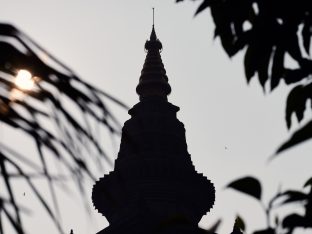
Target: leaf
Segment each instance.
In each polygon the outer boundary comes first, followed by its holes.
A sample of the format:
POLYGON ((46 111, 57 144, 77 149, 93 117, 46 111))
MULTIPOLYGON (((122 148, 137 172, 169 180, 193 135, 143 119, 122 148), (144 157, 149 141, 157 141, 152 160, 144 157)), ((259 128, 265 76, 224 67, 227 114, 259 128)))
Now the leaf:
POLYGON ((299 122, 300 121, 303 119, 305 107, 306 107, 306 102, 307 98, 305 92, 305 88, 303 85, 299 85, 292 89, 287 98, 286 109, 286 117, 285 115, 287 127, 290 128, 291 124, 291 116, 294 111, 299 122))
POLYGON ((301 68, 297 69, 285 69, 285 74, 284 79, 286 84, 291 84, 296 83, 307 77, 309 75, 309 71, 305 70, 301 68))
POLYGON ((6 145, 5 145, 0 142, 0 148, 3 152, 2 153, 8 152, 6 153, 10 154, 10 158, 14 158, 17 159, 21 162, 28 166, 37 172, 41 171, 41 167, 34 162, 30 160, 29 159, 28 157, 21 154, 6 145))
POLYGON ((311 186, 312 188, 312 177, 309 179, 308 179, 304 185, 304 188, 308 186, 311 186))
MULTIPOLYGON (((9 159, 5 160, 12 165, 23 177, 23 178, 29 186, 32 191, 36 197, 39 201, 41 205, 45 208, 45 210, 48 214, 58 229, 60 233, 63 233, 62 228, 59 221, 58 217, 55 217, 55 215, 44 196, 41 194, 36 186, 31 180, 18 165, 9 159)), ((1 155, 1 151, 0 153, 1 155)))
POLYGON ((3 213, 4 213, 11 224, 16 232, 19 234, 25 234, 25 233, 19 222, 14 219, 7 209, 2 209, 3 213))
MULTIPOLYGON (((7 218, 15 228, 15 232, 22 232, 20 225, 19 216, 22 206, 14 200, 14 191, 11 187, 11 180, 18 178, 26 181, 32 192, 51 218, 61 233, 61 228, 59 222, 60 218, 51 208, 47 198, 52 198, 56 208, 57 200, 54 190, 55 177, 50 174, 45 152, 49 151, 48 156, 52 156, 60 168, 65 168, 66 172, 73 177, 81 196, 86 196, 84 182, 86 175, 93 176, 94 171, 90 169, 101 164, 101 160, 109 164, 110 160, 102 147, 101 140, 94 132, 98 130, 98 126, 103 126, 111 136, 119 135, 120 125, 116 117, 108 108, 107 101, 127 109, 129 108, 117 99, 82 80, 68 67, 53 56, 24 33, 10 24, 0 24, 0 36, 5 38, 0 44, 0 122, 10 127, 26 133, 25 136, 35 140, 41 161, 39 165, 35 164, 32 157, 25 157, 0 143, 0 159, 4 160, 0 166, 0 175, 4 176, 4 187, 11 202, 11 207, 8 211, 7 218), (29 70, 38 80, 36 90, 25 92, 27 98, 12 101, 9 95, 12 89, 17 88, 12 81, 17 71, 22 68, 29 70), (49 194, 41 194, 39 188, 31 181, 37 177, 41 175, 49 184, 50 190, 49 194), (22 169, 26 164, 36 171, 32 174, 24 173, 22 169), (85 122, 79 121, 75 117, 77 113, 72 112, 72 107, 80 112, 85 122), (12 173, 6 171, 7 162, 19 171, 12 173), (42 119, 44 124, 39 123, 42 119), (51 129, 54 125, 55 129, 51 129)), ((5 214, 0 210, 0 221, 5 214)))
POLYGON ((284 60, 285 50, 281 49, 283 48, 277 47, 279 48, 276 48, 273 58, 272 68, 271 75, 271 90, 274 90, 278 85, 284 73, 284 60))
POLYGON ((281 145, 276 152, 276 154, 278 154, 286 150, 303 142, 312 138, 312 120, 305 125, 294 133, 289 140, 288 140, 281 145))
POLYGON ((40 157, 41 163, 43 167, 43 172, 48 182, 49 190, 50 188, 50 193, 52 197, 53 205, 54 203, 54 209, 56 210, 56 214, 59 218, 60 216, 59 205, 57 200, 57 196, 55 190, 53 181, 51 175, 49 171, 49 166, 48 168, 46 160, 43 154, 42 145, 39 141, 36 141, 36 144, 38 152, 40 157))
POLYGON ((245 75, 247 79, 247 83, 249 83, 251 79, 255 74, 257 69, 257 62, 256 58, 257 54, 256 55, 257 50, 254 45, 249 45, 245 54, 244 61, 245 75))
POLYGON ((211 5, 212 0, 203 0, 203 1, 198 8, 195 13, 195 17, 197 15, 207 8, 211 5))
POLYGON ((275 226, 279 226, 280 221, 279 223, 279 217, 277 216, 275 216, 274 221, 275 226))
POLYGON ((299 41, 298 35, 296 33, 292 33, 287 37, 286 42, 286 49, 290 55, 293 59, 299 62, 303 59, 303 57, 300 50, 299 41))
POLYGON ((234 44, 234 36, 231 25, 232 25, 231 19, 229 17, 229 10, 231 10, 227 8, 226 4, 220 1, 214 1, 213 8, 211 5, 211 14, 215 23, 216 28, 215 29, 215 37, 217 34, 220 38, 222 46, 229 57, 231 57, 238 51, 235 51, 234 44))
MULTIPOLYGON (((264 88, 265 84, 268 79, 269 70, 269 66, 275 43, 274 41, 274 37, 268 37, 267 34, 273 34, 270 32, 274 29, 271 27, 264 27, 262 23, 258 20, 252 24, 252 28, 250 31, 251 36, 249 36, 249 39, 246 44, 248 44, 248 48, 246 52, 244 61, 245 71, 246 76, 248 83, 255 74, 257 72, 260 84, 264 88)), ((270 21, 266 23, 271 23, 270 21)))
POLYGON ((261 47, 261 52, 257 54, 257 58, 258 73, 259 81, 263 88, 265 88, 265 84, 269 77, 268 73, 270 60, 272 52, 272 46, 268 45, 266 45, 261 47))
POLYGON ((234 229, 232 230, 237 229, 243 232, 245 231, 245 224, 242 218, 238 215, 237 214, 234 225, 234 229))
POLYGON ((5 157, 0 150, 0 164, 1 174, 5 183, 5 185, 6 189, 9 194, 12 205, 13 206, 16 219, 16 221, 21 228, 22 229, 23 229, 22 226, 20 214, 19 207, 16 202, 16 199, 14 195, 13 190, 12 184, 8 175, 6 162, 5 161, 5 157))
POLYGON ((258 180, 254 178, 249 176, 250 177, 245 177, 232 182, 226 187, 231 188, 251 196, 259 200, 261 200, 261 194, 262 190, 261 188, 261 184, 258 180))
POLYGON ((303 216, 296 214, 290 214, 283 219, 282 224, 283 228, 292 229, 296 227, 304 227, 305 225, 305 220, 303 216))
POLYGON ((283 197, 286 199, 281 202, 281 205, 290 203, 295 202, 300 202, 304 201, 308 199, 307 194, 303 193, 304 192, 289 190, 279 195, 278 197, 283 197))
POLYGON ((311 36, 311 18, 310 20, 308 16, 304 23, 303 27, 302 32, 303 45, 305 50, 307 54, 310 54, 310 50, 311 36))
POLYGON ((252 36, 252 33, 249 31, 245 31, 247 32, 242 32, 242 34, 236 39, 238 40, 235 40, 234 45, 235 49, 234 47, 234 52, 236 53, 241 50, 247 45, 248 45, 249 42, 252 36))

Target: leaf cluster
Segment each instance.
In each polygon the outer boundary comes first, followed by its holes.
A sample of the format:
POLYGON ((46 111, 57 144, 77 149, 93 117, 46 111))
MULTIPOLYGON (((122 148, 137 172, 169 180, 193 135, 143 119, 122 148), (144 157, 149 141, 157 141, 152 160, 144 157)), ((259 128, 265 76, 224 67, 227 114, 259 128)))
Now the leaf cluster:
MULTIPOLYGON (((248 176, 236 180, 227 185, 227 188, 231 188, 254 198, 259 202, 264 209, 267 217, 267 228, 259 231, 256 231, 252 234, 272 234, 283 233, 290 234, 294 233, 296 228, 308 228, 312 229, 312 177, 305 183, 303 187, 305 188, 309 187, 311 189, 307 192, 295 190, 288 190, 284 192, 280 192, 273 197, 269 202, 267 206, 264 205, 261 197, 262 189, 261 184, 259 180, 253 177, 248 176), (302 206, 305 211, 303 215, 297 214, 296 212, 289 214, 285 216, 280 219, 277 215, 275 218, 275 222, 272 226, 271 221, 271 211, 276 208, 287 205, 292 203, 297 203, 302 206)), ((245 227, 244 221, 238 216, 238 220, 243 231, 245 227)))
MULTIPOLYGON (((55 186, 63 188, 62 184, 65 179, 73 178, 81 195, 85 196, 83 187, 84 181, 88 177, 94 179, 94 167, 103 170, 103 163, 112 164, 104 148, 99 142, 102 138, 97 133, 100 126, 107 130, 111 137, 119 134, 120 125, 116 118, 109 108, 107 101, 126 109, 125 105, 110 95, 89 84, 80 78, 70 69, 20 30, 9 24, 0 24, 0 123, 11 129, 22 132, 26 138, 32 139, 38 151, 39 164, 34 160, 34 156, 29 157, 20 152, 25 146, 21 145, 14 147, 15 142, 9 146, 0 142, 0 179, 3 183, 0 193, 0 233, 4 233, 2 222, 5 218, 17 233, 21 234, 25 233, 22 223, 23 212, 27 210, 17 201, 13 185, 16 178, 22 179, 27 185, 55 224, 61 234, 63 231, 59 221, 57 200, 55 186), (17 86, 14 81, 16 74, 21 68, 30 71, 35 82, 34 88, 30 90, 24 90, 17 86), (46 180, 49 186, 51 195, 53 199, 53 206, 49 204, 47 194, 43 194, 33 181, 39 178, 46 180), (49 163, 52 158, 65 175, 51 171, 49 163)), ((105 141, 103 146, 108 147, 105 141)))
MULTIPOLYGON (((200 2, 195 14, 196 15, 210 9, 215 27, 214 37, 219 39, 225 52, 230 58, 240 52, 244 53, 244 66, 247 83, 256 77, 264 91, 268 90, 272 91, 283 83, 291 87, 286 103, 285 120, 288 129, 292 127, 294 116, 299 123, 303 121, 306 110, 311 110, 312 96, 312 84, 311 80, 312 74, 311 46, 312 26, 312 2, 303 0, 296 1, 270 0, 192 0, 200 2)), ((292 233, 297 227, 312 228, 312 189, 308 193, 294 190, 279 193, 271 199, 268 205, 263 204, 261 195, 262 190, 260 181, 252 177, 245 177, 229 183, 228 187, 249 195, 258 200, 266 213, 268 225, 266 229, 254 232, 256 234, 292 233), (277 206, 284 206, 290 203, 298 203, 302 205, 305 211, 304 215, 293 213, 280 219, 276 216, 275 225, 271 226, 271 210, 277 206)), ((292 136, 277 149, 277 154, 312 138, 312 119, 297 129, 292 136)), ((242 219, 238 217, 240 225, 236 230, 243 230, 242 219)), ((304 185, 311 187, 311 179, 304 185)), ((184 0, 176 0, 177 3, 184 0)))
MULTIPOLYGON (((312 2, 303 0, 296 1, 270 0, 202 0, 195 14, 196 15, 209 8, 215 25, 215 37, 219 38, 224 50, 230 58, 242 50, 244 53, 244 62, 245 74, 248 84, 252 78, 257 77, 264 90, 268 88, 272 91, 283 81, 286 85, 296 85, 289 94, 287 100, 285 117, 288 129, 292 124, 292 116, 294 113, 300 123, 303 119, 305 109, 311 109, 311 105, 307 106, 307 102, 312 99, 311 85, 312 65, 310 45, 311 45, 312 27, 312 2), (286 59, 289 55, 297 66, 296 68, 292 68, 286 59)), ((312 138, 312 119, 305 125, 296 131, 290 139, 280 146, 276 153, 278 153, 307 140, 312 138)), ((178 3, 184 0, 177 0, 178 3)))

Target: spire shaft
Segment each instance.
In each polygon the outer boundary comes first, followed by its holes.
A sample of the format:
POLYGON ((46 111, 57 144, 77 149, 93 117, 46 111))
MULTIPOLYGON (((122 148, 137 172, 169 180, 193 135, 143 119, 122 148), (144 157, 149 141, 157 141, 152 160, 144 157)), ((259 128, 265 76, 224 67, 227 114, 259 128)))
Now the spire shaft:
POLYGON ((152 8, 153 12, 153 27, 154 25, 154 12, 155 8, 154 7, 152 8))

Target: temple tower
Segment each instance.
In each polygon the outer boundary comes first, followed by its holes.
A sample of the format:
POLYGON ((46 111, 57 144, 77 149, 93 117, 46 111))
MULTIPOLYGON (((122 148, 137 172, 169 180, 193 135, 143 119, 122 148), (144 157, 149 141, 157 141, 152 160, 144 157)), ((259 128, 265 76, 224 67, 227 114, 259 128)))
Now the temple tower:
POLYGON ((201 218, 212 208, 215 198, 215 190, 213 184, 205 177, 194 169, 190 155, 187 150, 184 125, 175 117, 180 108, 168 102, 167 96, 171 93, 171 89, 161 57, 162 44, 157 37, 153 26, 150 39, 145 42, 146 57, 136 91, 140 98, 140 102, 135 105, 129 111, 131 118, 124 124, 118 157, 115 162, 115 170, 99 179, 94 186, 92 196, 94 206, 100 213, 106 217, 110 225, 97 234, 124 234, 177 233, 181 234, 188 233, 200 233, 197 225, 201 218))

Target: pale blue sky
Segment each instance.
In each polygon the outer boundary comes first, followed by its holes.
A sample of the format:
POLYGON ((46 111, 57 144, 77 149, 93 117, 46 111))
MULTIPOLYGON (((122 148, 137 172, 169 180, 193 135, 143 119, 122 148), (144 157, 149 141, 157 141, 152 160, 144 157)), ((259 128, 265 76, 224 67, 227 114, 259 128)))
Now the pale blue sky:
MULTIPOLYGON (((14 0, 6 1, 1 0, 0 20, 14 24, 79 74, 82 78, 119 98, 130 106, 138 102, 135 90, 145 57, 144 44, 150 33, 152 21, 152 6, 156 7, 156 32, 163 45, 162 57, 172 89, 169 101, 181 108, 178 117, 185 125, 189 152, 197 170, 203 173, 214 182, 217 189, 217 200, 210 214, 202 220, 201 225, 205 228, 219 217, 226 217, 220 233, 230 233, 235 214, 239 213, 247 220, 248 230, 265 226, 265 218, 260 206, 252 199, 229 190, 223 190, 224 186, 234 179, 246 175, 253 175, 260 178, 264 187, 264 198, 267 199, 274 195, 278 188, 299 188, 311 174, 310 167, 312 160, 309 154, 312 149, 310 142, 288 151, 269 164, 268 157, 273 154, 281 142, 289 136, 284 119, 285 100, 289 89, 283 85, 270 94, 265 94, 255 78, 248 86, 243 73, 242 53, 230 60, 220 46, 219 40, 213 40, 214 27, 208 10, 194 18, 194 13, 198 4, 190 0, 176 5, 173 0, 131 0, 99 0, 85 1, 81 0, 27 1, 14 0)), ((71 197, 61 196, 61 202, 64 215, 63 225, 67 228, 75 227, 75 234, 94 233, 104 227, 105 221, 94 211, 95 219, 98 224, 93 227, 85 216, 83 208, 72 201, 71 197)), ((50 221, 43 218, 41 210, 26 221, 32 234, 55 233, 50 221)), ((115 110, 123 123, 129 117, 125 111, 115 110)), ((20 150, 33 151, 21 141, 20 150)), ((87 190, 91 191, 92 182, 87 190)), ((78 195, 74 201, 79 202, 78 195)))

